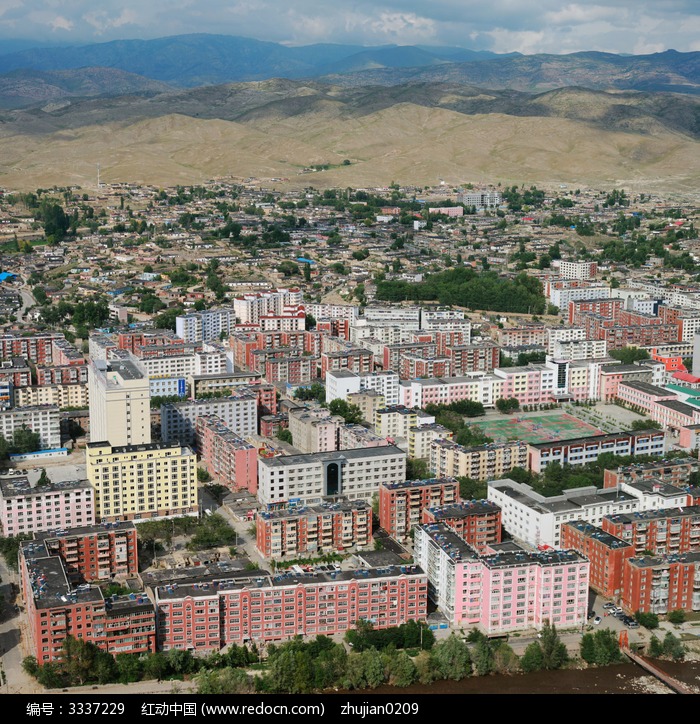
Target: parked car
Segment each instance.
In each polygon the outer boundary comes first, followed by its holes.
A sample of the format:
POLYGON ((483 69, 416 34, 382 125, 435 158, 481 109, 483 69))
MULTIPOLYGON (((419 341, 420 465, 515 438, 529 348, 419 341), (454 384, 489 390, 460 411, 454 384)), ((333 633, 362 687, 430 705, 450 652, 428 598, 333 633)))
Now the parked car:
POLYGON ((630 628, 634 629, 639 628, 640 624, 635 620, 632 620, 626 625, 630 628))
POLYGON ((603 605, 603 609, 606 610, 614 610, 617 608, 615 604, 611 602, 608 602, 603 605))
POLYGON ((594 626, 595 625, 599 625, 602 621, 601 617, 600 616, 596 616, 593 621, 594 626))

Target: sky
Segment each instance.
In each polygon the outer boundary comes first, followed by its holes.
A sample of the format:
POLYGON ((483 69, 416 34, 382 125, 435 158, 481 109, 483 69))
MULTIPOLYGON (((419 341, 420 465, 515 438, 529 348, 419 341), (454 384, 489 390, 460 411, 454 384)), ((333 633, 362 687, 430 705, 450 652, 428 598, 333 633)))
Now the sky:
POLYGON ((659 52, 671 48, 681 51, 700 51, 700 0, 581 0, 569 3, 557 0, 330 0, 0 0, 0 54, 3 39, 29 39, 76 45, 120 39, 151 38, 195 32, 237 35, 292 45, 318 43, 454 45, 479 50, 530 53, 565 53, 587 50, 641 54, 659 52))

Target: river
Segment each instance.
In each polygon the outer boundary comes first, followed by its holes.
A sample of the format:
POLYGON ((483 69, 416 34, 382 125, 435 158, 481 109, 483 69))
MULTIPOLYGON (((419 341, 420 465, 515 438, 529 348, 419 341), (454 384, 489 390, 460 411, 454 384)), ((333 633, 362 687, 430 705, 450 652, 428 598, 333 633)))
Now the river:
MULTIPOLYGON (((657 693, 673 693, 635 664, 625 663, 612 666, 579 670, 571 669, 511 675, 497 675, 482 677, 469 677, 460 681, 439 681, 429 685, 415 685, 405 688, 383 686, 376 689, 342 693, 407 695, 416 694, 620 694, 657 693)), ((659 660, 658 665, 667 673, 688 685, 700 688, 700 661, 677 663, 659 660)))

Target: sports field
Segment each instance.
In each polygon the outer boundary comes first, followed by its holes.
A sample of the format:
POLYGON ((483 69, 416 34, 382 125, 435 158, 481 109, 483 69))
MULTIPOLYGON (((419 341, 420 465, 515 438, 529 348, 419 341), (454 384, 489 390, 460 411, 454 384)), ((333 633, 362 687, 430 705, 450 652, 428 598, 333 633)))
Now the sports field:
POLYGON ((602 434, 600 430, 566 413, 556 413, 530 416, 518 413, 484 421, 469 422, 473 425, 478 427, 488 436, 499 442, 514 440, 519 440, 536 443, 602 434))

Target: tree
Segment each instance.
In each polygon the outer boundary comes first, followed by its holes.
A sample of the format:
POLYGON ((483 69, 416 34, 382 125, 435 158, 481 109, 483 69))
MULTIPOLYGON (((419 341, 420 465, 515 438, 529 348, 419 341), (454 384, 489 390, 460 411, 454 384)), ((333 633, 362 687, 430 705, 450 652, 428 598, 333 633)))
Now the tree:
POLYGON ((22 427, 16 428, 13 432, 12 442, 10 446, 10 452, 20 454, 35 452, 41 448, 40 435, 23 425, 22 427))
POLYGON ((22 667, 25 672, 30 675, 36 677, 39 667, 36 657, 32 656, 28 656, 23 659, 22 663, 22 667))
POLYGON ((619 647, 619 642, 613 630, 601 628, 593 634, 588 633, 583 635, 580 647, 581 656, 588 664, 601 666, 605 666, 621 660, 622 656, 619 647))
POLYGON ((389 683, 398 687, 406 687, 411 685, 417 678, 417 671, 414 663, 405 651, 401 651, 391 660, 390 679, 389 683))
POLYGON ((534 642, 528 645, 520 661, 521 668, 524 672, 528 673, 541 670, 543 667, 543 653, 539 642, 534 642))
POLYGON ((639 420, 634 420, 631 425, 629 429, 635 431, 639 430, 654 429, 661 429, 661 424, 654 420, 647 418, 639 420))
POLYGON ((406 480, 424 480, 428 478, 428 465, 426 461, 422 459, 408 457, 406 461, 406 480))
POLYGON ((675 625, 680 625, 685 622, 686 618, 686 612, 682 609, 677 609, 668 613, 667 620, 671 623, 675 625))
POLYGON ((342 416, 346 423, 347 424, 357 424, 361 423, 363 418, 361 408, 356 405, 348 403, 344 400, 338 398, 330 402, 328 406, 330 412, 334 415, 342 416))
POLYGON ((671 658, 675 661, 682 661, 685 657, 686 649, 679 638, 675 636, 672 632, 668 631, 664 639, 662 648, 664 656, 671 658))
POLYGON ((459 680, 467 676, 471 673, 471 658, 469 653, 469 649, 466 643, 452 633, 449 637, 436 645, 432 651, 432 660, 435 671, 440 678, 445 679, 459 680))
POLYGON ((281 441, 292 445, 293 441, 292 434, 289 429, 285 428, 280 428, 277 433, 277 438, 281 441))
POLYGON ((63 642, 62 647, 62 663, 64 670, 71 682, 82 685, 88 678, 93 670, 98 649, 94 644, 83 639, 79 639, 72 636, 68 635, 63 642))
POLYGON ((639 624, 646 628, 651 630, 655 629, 659 627, 659 620, 658 615, 652 613, 648 613, 637 611, 635 614, 635 618, 639 624))
POLYGON ((495 403, 497 410, 503 414, 507 414, 514 411, 519 409, 520 405, 519 401, 515 398, 499 398, 495 403))
POLYGON ((568 653, 565 645, 559 638, 554 624, 550 625, 549 621, 545 621, 541 634, 540 644, 542 649, 543 659, 543 668, 550 670, 561 668, 568 660, 568 653))
POLYGON ((663 646, 660 640, 654 635, 652 634, 648 650, 648 655, 652 658, 660 658, 663 654, 663 646))
POLYGON ((42 468, 41 474, 37 482, 37 486, 43 486, 50 485, 51 481, 45 469, 42 468))
POLYGON ((619 360, 623 364, 633 364, 635 361, 649 359, 649 353, 647 350, 636 347, 627 346, 619 349, 610 350, 609 355, 614 358, 619 360))

